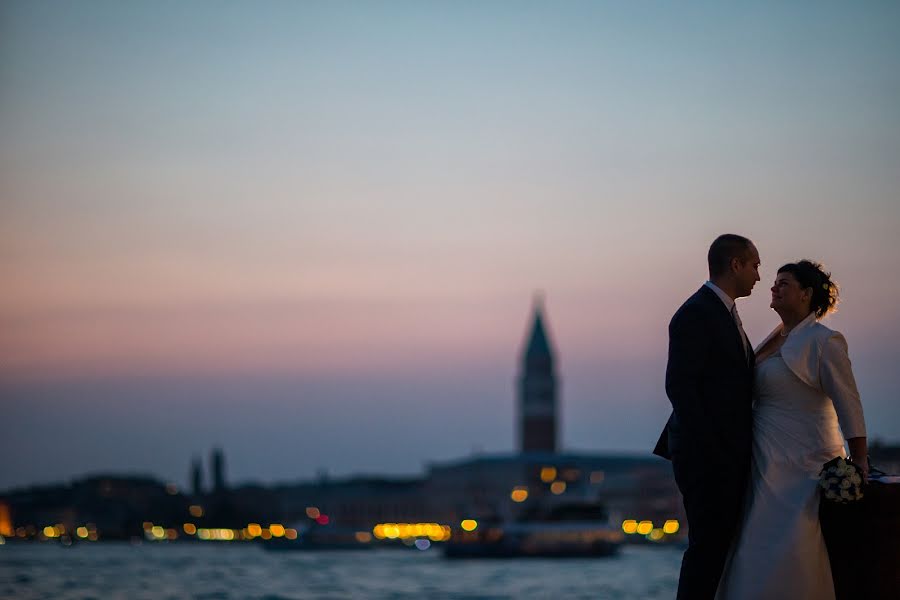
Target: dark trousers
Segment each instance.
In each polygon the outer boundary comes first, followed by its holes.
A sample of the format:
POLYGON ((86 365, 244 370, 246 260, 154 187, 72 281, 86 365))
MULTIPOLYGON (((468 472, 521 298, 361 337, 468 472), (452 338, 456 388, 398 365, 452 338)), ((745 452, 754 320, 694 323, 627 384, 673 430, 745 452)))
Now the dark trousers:
POLYGON ((709 464, 707 456, 702 460, 675 454, 672 459, 675 478, 682 495, 688 522, 688 547, 684 554, 680 574, 677 598, 681 600, 712 600, 716 593, 730 547, 739 529, 744 505, 749 466, 749 461, 738 460, 729 465, 714 466, 709 464))

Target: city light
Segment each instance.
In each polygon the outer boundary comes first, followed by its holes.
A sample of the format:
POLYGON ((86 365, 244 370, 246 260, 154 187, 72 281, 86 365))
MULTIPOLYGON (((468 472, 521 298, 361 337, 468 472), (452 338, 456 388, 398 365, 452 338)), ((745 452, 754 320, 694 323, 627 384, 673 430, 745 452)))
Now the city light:
POLYGON ((632 534, 636 533, 638 525, 637 526, 637 521, 633 520, 625 520, 622 524, 622 529, 625 534, 632 534))
POLYGON ((190 505, 189 510, 190 514, 195 517, 202 517, 204 513, 202 506, 198 505, 190 505))
POLYGON ((647 537, 653 541, 657 541, 661 539, 664 535, 663 530, 658 528, 653 528, 647 537))
POLYGON ((641 535, 646 535, 650 533, 653 529, 653 525, 651 521, 641 521, 637 527, 637 533, 641 535))
POLYGON ((667 520, 663 527, 663 532, 667 534, 674 534, 679 530, 680 526, 679 522, 676 520, 667 520))
POLYGON ((373 527, 372 534, 375 538, 380 540, 387 539, 395 539, 408 540, 420 537, 426 537, 432 541, 445 541, 451 537, 450 527, 446 525, 442 525, 435 523, 382 523, 373 527))
POLYGON ((51 526, 47 526, 43 528, 43 535, 49 538, 55 538, 59 535, 55 527, 51 526))
POLYGON ((477 527, 477 521, 471 519, 467 519, 462 521, 460 525, 463 530, 468 531, 474 531, 477 527))
POLYGON ((298 535, 297 529, 289 528, 285 530, 284 537, 289 540, 293 540, 297 539, 298 535))
POLYGON ((605 475, 604 471, 593 471, 590 476, 590 484, 597 484, 601 483, 604 479, 605 475))
POLYGON ((83 526, 79 526, 76 530, 76 533, 78 537, 83 539, 88 537, 89 533, 87 527, 83 526))
POLYGON ((329 522, 329 518, 328 516, 324 514, 320 514, 315 520, 319 525, 327 525, 329 522))
POLYGON ((540 476, 541 480, 546 483, 550 483, 556 479, 557 471, 555 467, 550 466, 546 466, 541 469, 540 476))
POLYGON ((358 542, 363 543, 368 543, 372 540, 372 535, 367 532, 363 531, 359 531, 355 533, 355 538, 358 542))
POLYGON ((312 506, 314 507, 307 507, 306 509, 306 513, 309 518, 313 519, 317 519, 320 515, 320 510, 316 507, 312 506))
POLYGON ((510 497, 513 501, 519 503, 523 502, 527 499, 529 494, 527 488, 521 487, 517 487, 511 491, 510 497))
POLYGON ((416 539, 415 544, 416 548, 423 551, 429 549, 431 545, 430 541, 427 539, 416 539))
POLYGON ((562 481, 554 481, 550 487, 551 492, 556 495, 559 495, 565 492, 566 488, 566 482, 562 481))
POLYGON ((283 537, 285 533, 285 528, 280 524, 270 524, 269 530, 273 537, 283 537))
POLYGON ((247 527, 248 534, 252 537, 259 537, 262 532, 261 526, 257 523, 250 523, 247 527))
POLYGON ((183 531, 188 535, 192 535, 196 534, 197 530, 196 526, 194 524, 190 523, 187 523, 183 524, 183 531))

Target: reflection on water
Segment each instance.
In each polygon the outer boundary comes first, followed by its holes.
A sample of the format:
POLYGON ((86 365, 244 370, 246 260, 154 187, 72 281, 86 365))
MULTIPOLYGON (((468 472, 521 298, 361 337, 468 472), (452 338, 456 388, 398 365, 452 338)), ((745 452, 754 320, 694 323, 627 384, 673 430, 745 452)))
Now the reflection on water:
POLYGON ((259 600, 372 598, 385 599, 457 598, 462 599, 567 598, 651 599, 674 597, 681 556, 680 549, 626 546, 619 557, 608 559, 552 560, 530 559, 481 561, 446 561, 436 549, 426 551, 382 549, 366 552, 313 552, 269 553, 256 546, 218 547, 199 545, 136 546, 107 543, 66 548, 43 544, 8 544, 0 547, 0 598, 78 600, 99 599, 163 599, 224 600, 253 598, 259 600))

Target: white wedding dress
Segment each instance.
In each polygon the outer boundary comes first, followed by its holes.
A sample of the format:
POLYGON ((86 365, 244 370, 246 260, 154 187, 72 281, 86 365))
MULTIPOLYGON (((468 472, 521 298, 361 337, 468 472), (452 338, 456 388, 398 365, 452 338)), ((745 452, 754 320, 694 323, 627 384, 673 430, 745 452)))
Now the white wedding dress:
POLYGON ((818 517, 818 474, 823 464, 838 455, 845 456, 843 441, 834 404, 828 396, 800 380, 787 365, 779 352, 756 365, 753 416, 754 429, 751 470, 742 528, 732 548, 718 588, 717 600, 833 600, 835 596, 829 560, 818 517))

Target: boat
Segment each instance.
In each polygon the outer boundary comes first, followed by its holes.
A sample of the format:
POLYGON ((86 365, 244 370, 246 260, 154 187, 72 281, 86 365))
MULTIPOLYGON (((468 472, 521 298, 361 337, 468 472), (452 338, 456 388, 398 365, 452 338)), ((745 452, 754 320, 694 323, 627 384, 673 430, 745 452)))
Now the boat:
POLYGON ((444 555, 448 558, 503 558, 526 557, 557 558, 582 557, 608 557, 616 555, 624 541, 624 535, 621 530, 610 525, 605 509, 597 503, 570 503, 556 506, 546 511, 535 510, 514 521, 490 521, 478 523, 472 531, 456 532, 444 546, 444 555))

